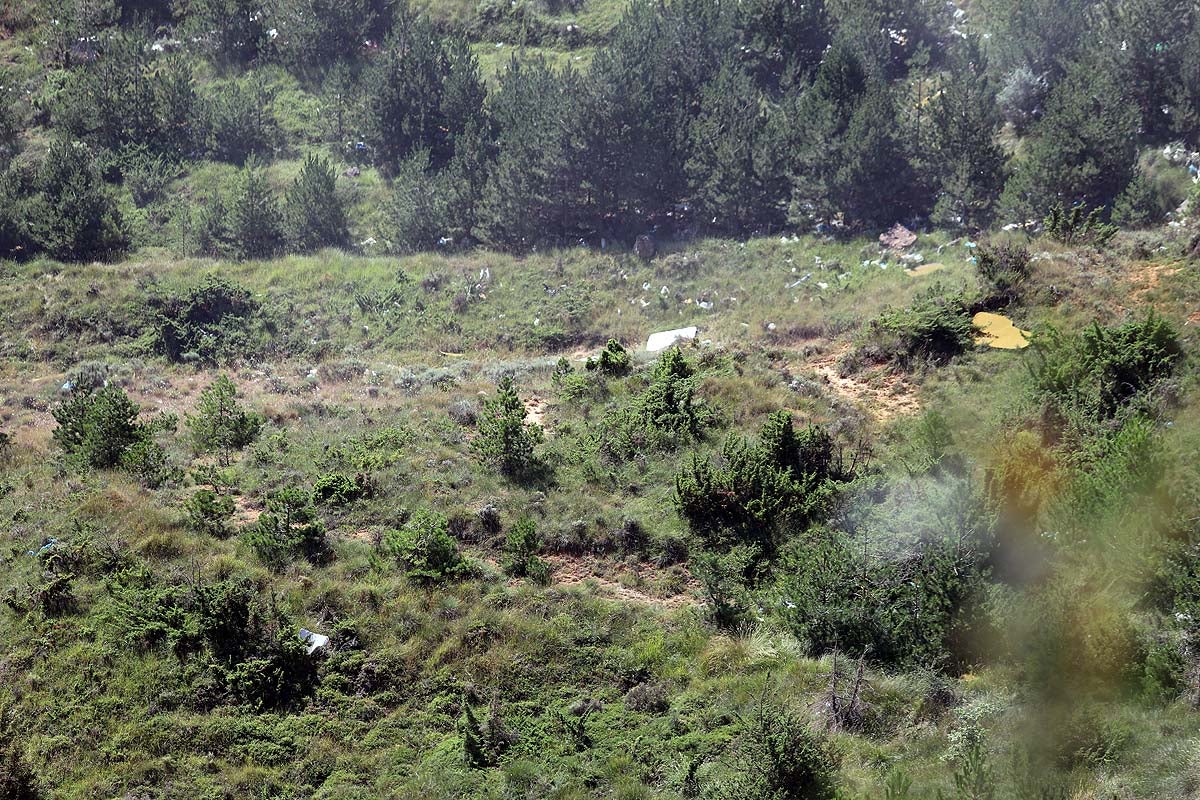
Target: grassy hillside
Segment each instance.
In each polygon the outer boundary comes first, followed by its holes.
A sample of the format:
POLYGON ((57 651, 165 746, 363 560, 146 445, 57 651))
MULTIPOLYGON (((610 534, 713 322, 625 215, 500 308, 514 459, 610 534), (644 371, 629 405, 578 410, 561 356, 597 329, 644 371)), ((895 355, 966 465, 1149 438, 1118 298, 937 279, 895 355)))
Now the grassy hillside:
MULTIPOLYGON (((1197 416, 1189 362, 1177 370, 1153 424, 1156 486, 1104 495, 1104 548, 1060 542, 1045 556, 1106 627, 1134 625, 1134 651, 1057 651, 1048 682, 1031 636, 998 610, 970 660, 887 660, 871 648, 823 650, 797 617, 787 551, 820 535, 816 528, 790 543, 744 588, 746 605, 731 626, 713 618, 728 591, 701 567, 706 547, 674 508, 675 474, 737 433, 753 437, 771 412, 785 408, 799 424, 821 423, 860 465, 825 524, 885 561, 959 530, 971 495, 1005 503, 984 471, 1036 468, 1001 461, 1034 406, 1029 368, 1048 350, 1004 351, 972 346, 954 357, 872 365, 880 334, 869 323, 928 294, 981 293, 970 246, 933 236, 910 248, 945 268, 917 278, 871 240, 705 241, 643 262, 631 255, 565 250, 520 259, 483 252, 451 257, 361 258, 329 252, 262 263, 147 258, 111 265, 7 264, 3 285, 4 517, 6 780, 28 779, 44 797, 749 797, 738 776, 768 771, 761 737, 783 736, 847 797, 969 797, 1190 797, 1199 724, 1192 708, 1187 636, 1134 595, 1136 564, 1157 550, 1167 528, 1136 524, 1152 496, 1186 514, 1197 416), (126 391, 147 419, 177 413, 178 429, 154 434, 174 471, 152 490, 154 472, 85 468, 51 437, 64 385, 107 382, 126 391), (681 350, 695 370, 696 399, 715 414, 696 439, 619 457, 596 443, 654 382, 655 356, 638 352, 648 333, 690 324, 701 333, 681 350), (311 490, 332 472, 347 476, 354 497, 315 507, 326 549, 267 561, 252 534, 279 488, 311 490), (530 421, 544 431, 538 474, 516 480, 481 464, 473 445, 498 379, 511 374, 530 421), (225 318, 210 349, 167 359, 160 345, 165 308, 212 276, 252 294, 254 321, 225 318), (232 376, 242 405, 266 417, 254 443, 225 457, 194 452, 185 420, 219 372, 232 376), (406 567, 393 535, 426 509, 443 514, 463 567, 431 582, 406 567), (232 516, 217 535, 198 531, 186 508, 201 486, 232 498, 232 516), (517 578, 511 534, 523 517, 533 521, 543 577, 517 578), (626 378, 583 369, 611 336, 627 345, 634 367, 626 378), (292 641, 301 626, 332 638, 310 657, 292 641), (1116 583, 1087 589, 1103 573, 1116 583)), ((1006 312, 1037 337, 1139 319, 1156 307, 1190 352, 1197 285, 1178 236, 1124 234, 1103 251, 1039 239, 1021 301, 1006 312)), ((989 589, 1010 604, 1042 591, 999 579, 999 559, 989 589)), ((1075 455, 1051 445, 1044 452, 1065 488, 1075 455)), ((1092 468, 1119 484, 1136 469, 1118 466, 1092 468)))

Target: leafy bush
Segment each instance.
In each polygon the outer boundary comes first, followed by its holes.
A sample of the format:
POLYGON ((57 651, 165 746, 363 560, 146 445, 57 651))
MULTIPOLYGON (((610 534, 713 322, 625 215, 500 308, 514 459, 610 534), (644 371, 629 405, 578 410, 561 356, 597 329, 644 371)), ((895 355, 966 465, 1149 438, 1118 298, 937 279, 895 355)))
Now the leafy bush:
POLYGON ((709 548, 726 549, 736 544, 755 544, 766 554, 772 552, 782 528, 801 529, 827 511, 834 494, 834 481, 846 478, 834 462, 833 442, 825 430, 814 425, 797 435, 790 412, 778 411, 764 425, 757 445, 730 437, 723 448, 720 468, 694 454, 691 465, 684 467, 676 477, 674 502, 681 516, 709 548))
POLYGON ((973 342, 973 329, 964 298, 958 295, 945 296, 940 287, 936 286, 917 297, 909 308, 886 311, 870 323, 867 330, 867 344, 862 349, 863 353, 877 360, 892 361, 905 368, 922 361, 943 363, 965 351, 973 342))
POLYGON ((406 577, 420 584, 434 584, 456 579, 466 574, 467 566, 448 530, 448 521, 443 515, 427 510, 419 510, 401 529, 388 532, 384 539, 385 547, 405 572, 406 577))
POLYGON ((215 363, 251 356, 258 353, 264 345, 270 328, 264 319, 260 304, 247 289, 210 274, 196 286, 178 293, 156 292, 148 295, 147 304, 157 329, 157 344, 171 361, 197 361, 215 363))
POLYGON ((1119 231, 1116 226, 1106 223, 1103 218, 1104 210, 1101 206, 1088 211, 1085 205, 1075 205, 1068 209, 1060 205, 1052 208, 1043 221, 1046 234, 1067 245, 1091 244, 1101 248, 1119 231))
POLYGON ((217 538, 225 538, 231 533, 230 524, 235 509, 232 498, 207 489, 200 489, 190 496, 185 503, 188 527, 195 532, 213 536, 217 538))
POLYGON ((52 434, 54 439, 68 454, 77 458, 88 466, 96 468, 110 468, 119 466, 128 449, 148 438, 150 432, 146 426, 138 422, 139 408, 130 399, 123 389, 115 386, 106 386, 96 391, 86 390, 75 392, 67 402, 52 412, 58 426, 52 434))
POLYGON ((188 427, 193 448, 198 453, 216 453, 221 464, 229 465, 232 452, 243 449, 257 439, 264 422, 262 415, 246 411, 236 400, 237 388, 227 375, 221 374, 201 392, 197 403, 195 415, 185 415, 185 422, 188 427))
POLYGON ((1104 328, 1095 323, 1078 336, 1069 337, 1053 332, 1034 343, 1035 360, 1032 365, 1034 391, 1060 420, 1072 419, 1095 422, 1113 418, 1121 409, 1173 374, 1182 356, 1182 348, 1177 333, 1171 324, 1152 311, 1142 322, 1132 321, 1113 328, 1104 328))
POLYGON ((480 462, 495 469, 512 478, 530 477, 541 465, 534 451, 544 438, 539 425, 525 423, 526 410, 517 395, 512 378, 506 376, 498 383, 496 395, 485 402, 477 423, 478 435, 471 445, 473 453, 480 462))
POLYGON ((595 359, 589 357, 585 363, 585 368, 589 371, 595 371, 602 375, 620 377, 628 374, 632 368, 631 359, 628 353, 618 340, 610 338, 605 347, 595 359))

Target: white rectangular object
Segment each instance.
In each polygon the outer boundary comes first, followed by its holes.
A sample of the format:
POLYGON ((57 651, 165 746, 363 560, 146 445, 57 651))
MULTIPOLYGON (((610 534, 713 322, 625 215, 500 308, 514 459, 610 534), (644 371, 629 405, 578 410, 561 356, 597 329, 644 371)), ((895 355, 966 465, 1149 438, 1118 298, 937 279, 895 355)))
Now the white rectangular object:
POLYGON ((646 352, 658 352, 666 349, 680 341, 694 339, 698 333, 698 327, 692 326, 684 328, 654 333, 649 336, 646 345, 646 352))

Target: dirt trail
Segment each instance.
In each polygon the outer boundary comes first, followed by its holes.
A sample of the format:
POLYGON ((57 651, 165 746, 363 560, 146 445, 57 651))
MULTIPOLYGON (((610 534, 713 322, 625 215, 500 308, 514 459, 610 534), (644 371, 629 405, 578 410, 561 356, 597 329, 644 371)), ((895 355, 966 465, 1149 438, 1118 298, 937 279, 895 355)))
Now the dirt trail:
POLYGON ((816 373, 835 393, 864 410, 875 420, 885 422, 900 416, 918 413, 920 409, 916 388, 897 375, 888 373, 881 367, 872 369, 860 375, 852 376, 841 376, 838 364, 843 355, 850 349, 848 344, 827 354, 800 364, 801 369, 816 373))
MULTIPOLYGON (((542 557, 552 568, 551 585, 568 588, 593 583, 600 592, 621 601, 669 609, 676 609, 699 605, 698 592, 700 588, 699 582, 689 575, 686 579, 682 591, 664 596, 656 596, 630 586, 625 585, 601 573, 602 565, 584 558, 561 555, 550 555, 542 557)), ((639 565, 629 570, 640 581, 655 578, 658 571, 650 565, 639 565)))

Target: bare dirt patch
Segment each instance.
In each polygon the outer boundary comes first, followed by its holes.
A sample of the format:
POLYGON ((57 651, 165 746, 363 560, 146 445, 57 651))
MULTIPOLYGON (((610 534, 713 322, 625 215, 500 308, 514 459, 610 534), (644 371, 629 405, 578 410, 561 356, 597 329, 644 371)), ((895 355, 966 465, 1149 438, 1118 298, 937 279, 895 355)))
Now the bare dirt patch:
POLYGON ((1163 279, 1174 275, 1179 272, 1180 268, 1169 264, 1151 262, 1134 265, 1127 275, 1127 279, 1132 289, 1130 296, 1135 301, 1143 301, 1147 295, 1157 291, 1163 279))
POLYGON ((884 422, 902 416, 919 413, 920 407, 916 388, 899 376, 888 372, 883 367, 873 368, 859 375, 849 376, 842 375, 839 368, 839 360, 849 350, 849 346, 843 346, 832 352, 802 364, 802 368, 814 373, 831 389, 844 399, 862 409, 877 421, 884 422))
POLYGON ((525 424, 534 424, 545 428, 545 419, 547 408, 547 402, 543 397, 535 393, 522 401, 526 411, 525 424))

